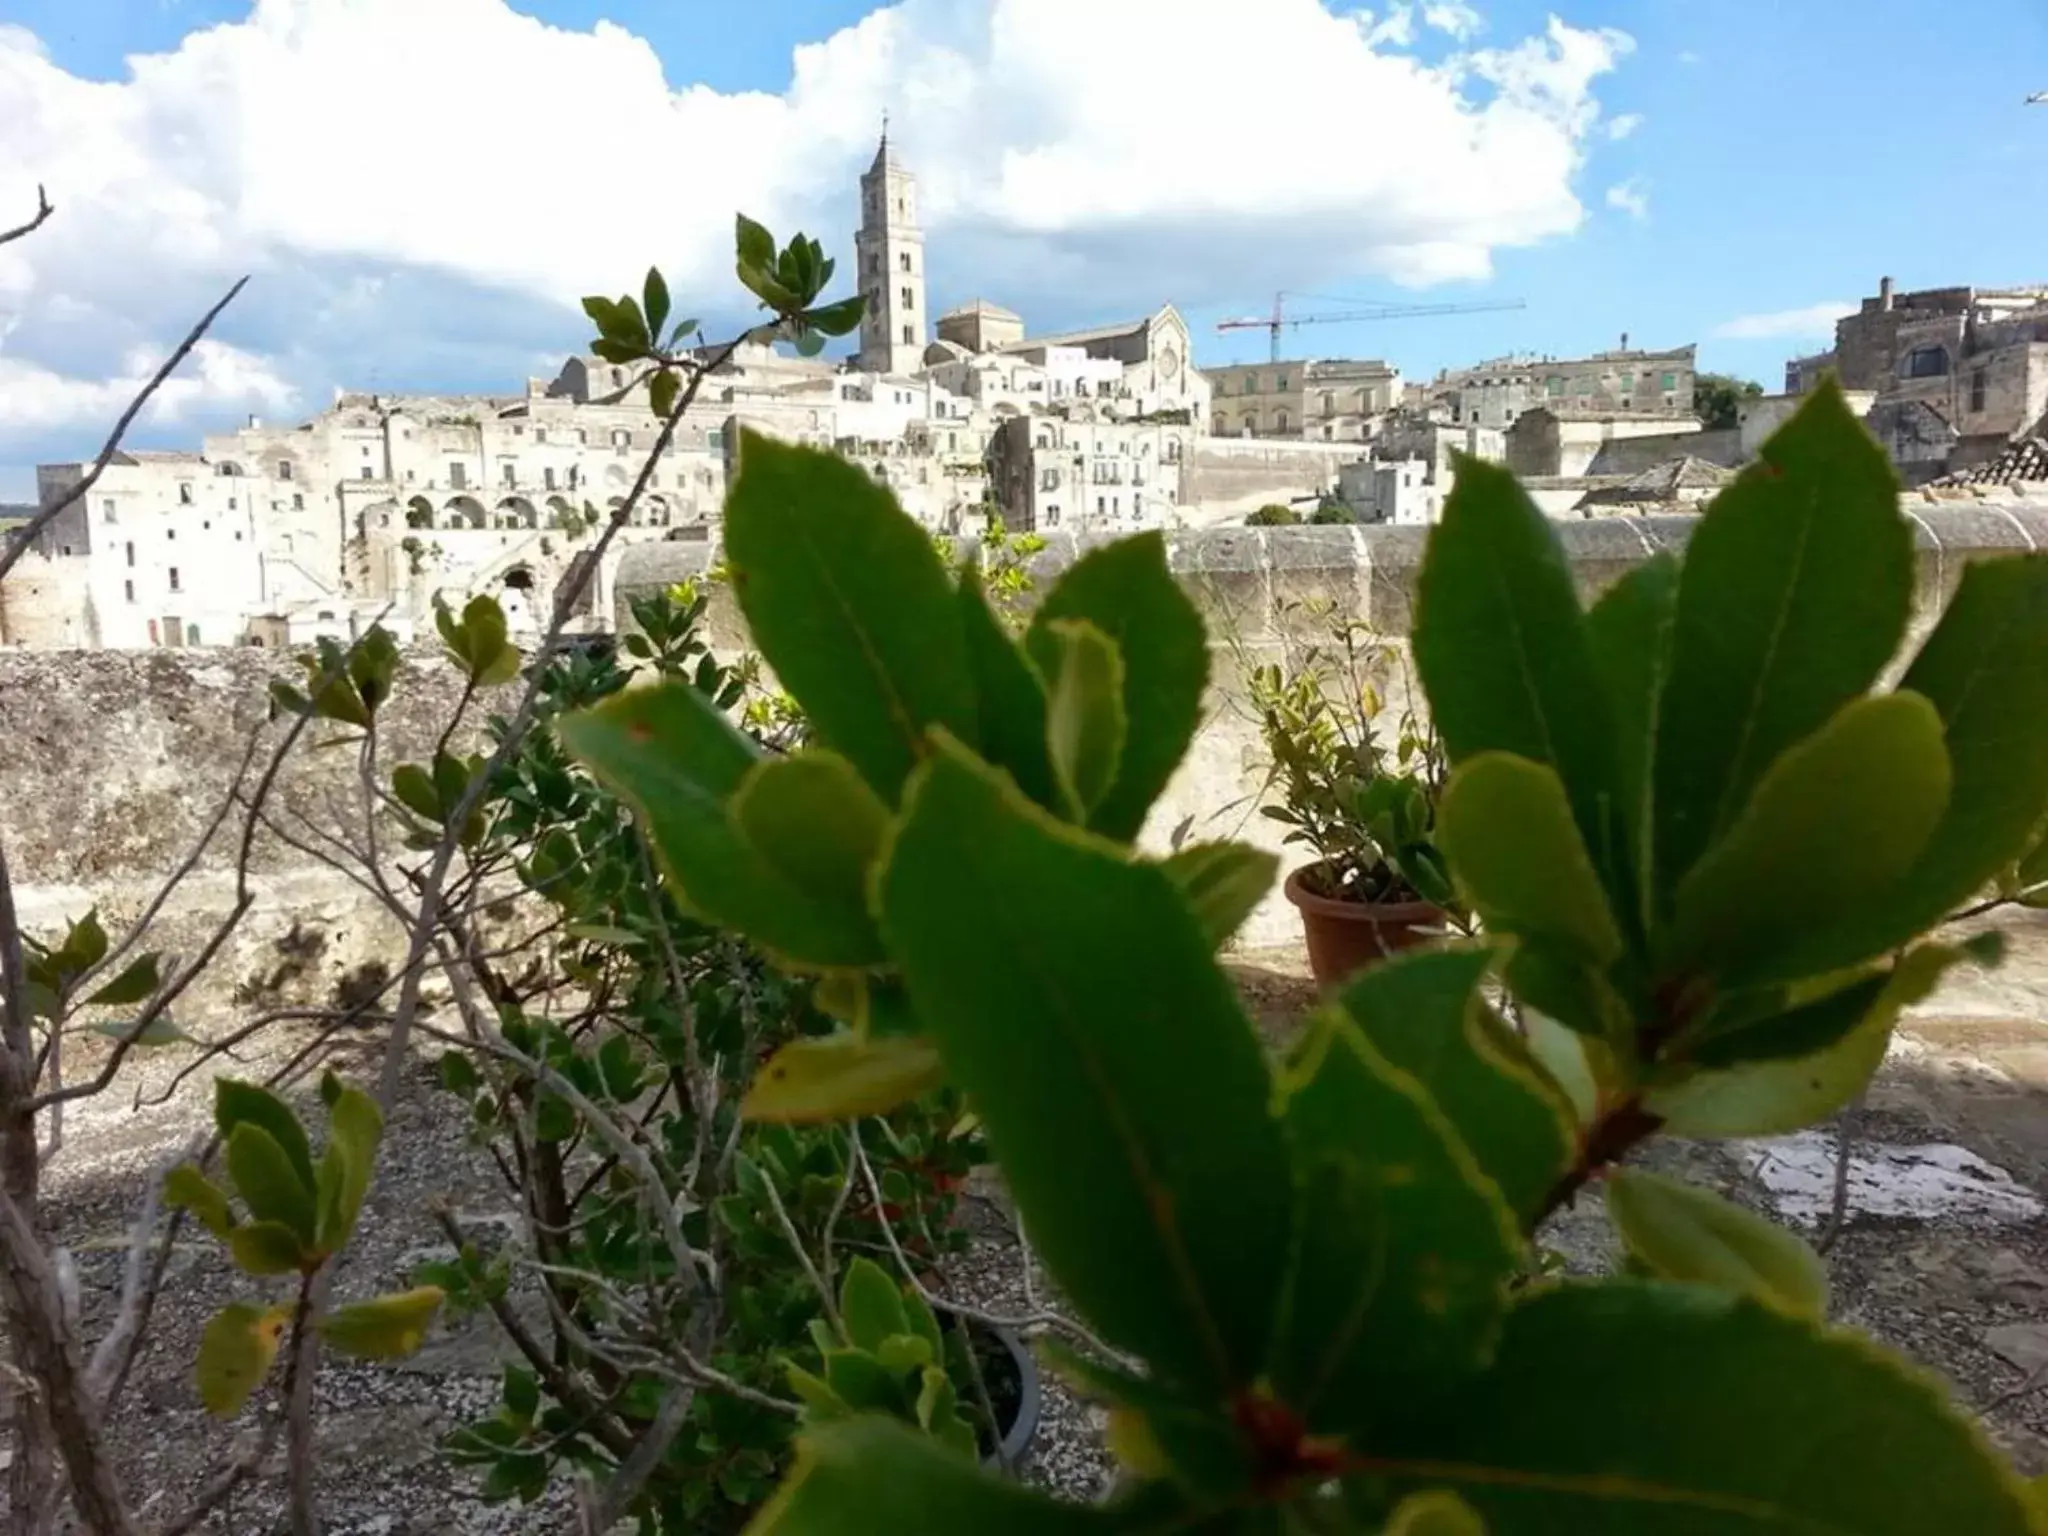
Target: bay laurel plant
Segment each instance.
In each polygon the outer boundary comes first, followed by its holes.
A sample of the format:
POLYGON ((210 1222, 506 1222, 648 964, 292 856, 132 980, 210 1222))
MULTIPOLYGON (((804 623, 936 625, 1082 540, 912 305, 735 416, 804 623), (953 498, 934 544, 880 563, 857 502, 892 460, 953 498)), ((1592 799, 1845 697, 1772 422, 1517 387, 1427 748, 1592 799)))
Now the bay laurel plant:
POLYGON ((2048 1516, 1937 1384, 1827 1318, 1820 1266, 1796 1238, 1710 1194, 1627 1166, 1659 1132, 1720 1138, 1786 1131, 1827 1118, 1868 1082, 1900 1010, 1976 950, 1926 937, 2022 853, 2048 806, 2048 556, 1973 564, 1892 689, 1877 683, 1905 643, 1916 568, 1888 466, 1831 387, 1816 395, 1697 523, 1684 558, 1656 557, 1583 607, 1553 529, 1504 470, 1466 461, 1420 572, 1414 655, 1451 766, 1435 836, 1482 937, 1384 964, 1332 997, 1285 1060, 1270 1060, 1214 954, 1270 885, 1275 861, 1249 846, 1202 843, 1156 859, 1133 844, 1201 719, 1210 646, 1155 534, 1090 549, 1048 587, 1018 638, 869 477, 833 456, 745 435, 725 523, 732 590, 758 648, 811 726, 803 751, 766 755, 687 683, 631 689, 561 722, 564 742, 636 808, 676 900, 810 977, 841 1028, 782 1048, 750 1092, 749 1114, 802 1121, 866 1114, 948 1082, 979 1117, 1026 1228, 1069 1302, 1125 1360, 1066 1357, 1060 1366, 1105 1404, 1126 1476, 1110 1502, 1077 1507, 1006 1481, 897 1417, 850 1414, 807 1430, 794 1470, 754 1525, 761 1533, 1442 1532, 2017 1534, 2048 1531, 2048 1516), (1537 1226, 1595 1179, 1607 1184, 1631 1272, 1599 1281, 1533 1279, 1528 1250, 1537 1226), (1506 1027, 1482 999, 1492 974, 1524 1005, 1528 1035, 1506 1027))

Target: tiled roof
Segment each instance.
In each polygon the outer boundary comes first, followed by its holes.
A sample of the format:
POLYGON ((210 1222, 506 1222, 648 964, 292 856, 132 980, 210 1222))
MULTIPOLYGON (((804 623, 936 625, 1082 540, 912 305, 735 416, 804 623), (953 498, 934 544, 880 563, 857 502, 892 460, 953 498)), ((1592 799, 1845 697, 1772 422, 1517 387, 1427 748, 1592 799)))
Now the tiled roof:
POLYGON ((1959 487, 2013 484, 2019 482, 2048 481, 2048 439, 2034 434, 2012 443, 1994 459, 1972 467, 1952 472, 1931 482, 1936 487, 1959 487))

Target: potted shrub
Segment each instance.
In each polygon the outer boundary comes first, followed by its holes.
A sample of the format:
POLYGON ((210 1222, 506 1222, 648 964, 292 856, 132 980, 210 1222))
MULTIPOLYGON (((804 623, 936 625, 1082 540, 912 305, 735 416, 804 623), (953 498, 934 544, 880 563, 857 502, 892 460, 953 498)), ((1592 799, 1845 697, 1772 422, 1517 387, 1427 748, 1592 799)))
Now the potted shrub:
POLYGON ((1390 741, 1379 720, 1384 702, 1374 679, 1389 661, 1389 649, 1363 622, 1338 615, 1325 604, 1304 608, 1319 627, 1315 640, 1284 666, 1270 663, 1250 669, 1248 682, 1270 766, 1268 788, 1279 787, 1281 803, 1262 806, 1262 814, 1291 828, 1284 841, 1309 848, 1316 857, 1287 877, 1283 894, 1301 913, 1312 973, 1321 984, 1332 984, 1376 961, 1434 938, 1450 926, 1464 928, 1446 868, 1432 840, 1436 804, 1446 776, 1442 748, 1433 728, 1405 707, 1394 721, 1390 741))

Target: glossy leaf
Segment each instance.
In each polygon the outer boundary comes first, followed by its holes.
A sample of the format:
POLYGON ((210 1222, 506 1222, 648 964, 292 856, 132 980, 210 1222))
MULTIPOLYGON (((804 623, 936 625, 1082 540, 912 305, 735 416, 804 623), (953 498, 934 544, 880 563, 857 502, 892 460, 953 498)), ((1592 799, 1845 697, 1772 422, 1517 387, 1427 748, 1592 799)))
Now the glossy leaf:
POLYGON ((1209 647, 1200 614, 1169 573, 1163 536, 1150 532, 1103 545, 1082 556, 1060 576, 1037 607, 1027 638, 1027 649, 1044 677, 1056 676, 1059 651, 1052 637, 1052 625, 1058 620, 1083 619, 1112 641, 1123 663, 1125 741, 1115 783, 1089 818, 1088 826, 1122 842, 1134 839, 1195 735, 1209 673, 1209 647))
POLYGON ((315 1207, 313 1187, 303 1181, 294 1163, 268 1131, 253 1123, 241 1123, 230 1133, 226 1146, 226 1165, 238 1195, 256 1218, 280 1223, 296 1234, 302 1242, 310 1242, 314 1237, 315 1207))
POLYGON ((1520 1219, 1533 1220, 1571 1162, 1576 1146, 1575 1118, 1569 1100, 1519 1037, 1504 1026, 1476 993, 1490 957, 1484 950, 1468 949, 1405 954, 1378 964, 1342 989, 1336 1003, 1385 1061, 1414 1079, 1441 1110, 1520 1219))
POLYGON ((353 1086, 340 1086, 329 1106, 328 1137, 317 1175, 318 1214, 316 1236, 319 1245, 329 1252, 341 1249, 351 1236, 371 1179, 383 1127, 383 1116, 373 1097, 353 1086))
POLYGON ((849 1262, 840 1286, 839 1307, 849 1340, 857 1349, 878 1351, 886 1339, 908 1333, 909 1326, 900 1288, 890 1274, 874 1261, 858 1255, 849 1262))
POLYGON ((1221 946, 1247 920, 1270 889, 1278 869, 1277 856, 1243 843, 1218 842, 1187 845, 1160 863, 1181 890, 1213 946, 1221 946))
POLYGON ((915 1036, 874 1036, 848 1032, 797 1040, 784 1045, 757 1071, 742 1103, 742 1113, 748 1119, 797 1123, 851 1118, 887 1112, 943 1084, 946 1071, 932 1042, 915 1036))
MULTIPOLYGON (((1677 888, 1666 966, 1674 975, 1711 974, 1742 984, 1786 979, 1835 966, 1815 963, 1810 938, 1817 925, 1869 910, 1884 900, 1919 855, 1949 803, 1950 771, 1939 718, 1927 700, 1908 692, 1852 701, 1811 738, 1785 752, 1760 779, 1747 807, 1677 888)), ((1838 965, 1868 956, 1840 956, 1838 965)))
POLYGON ((282 1099, 266 1088, 224 1077, 215 1079, 215 1121, 222 1138, 229 1138, 237 1124, 250 1123, 266 1131, 286 1153, 305 1188, 310 1189, 314 1182, 313 1160, 305 1131, 296 1115, 282 1099))
POLYGON ((1828 1049, 1859 1026, 1889 983, 1889 975, 1878 972, 1858 978, 1853 976, 1843 985, 1808 1000, 1795 1000, 1790 988, 1770 987, 1725 994, 1700 1022, 1680 1035, 1665 1054, 1669 1057, 1717 1068, 1755 1061, 1804 1057, 1828 1049))
POLYGON ((978 572, 962 572, 956 596, 969 664, 978 702, 977 715, 982 753, 988 762, 1009 772, 1029 799, 1051 811, 1063 811, 1064 800, 1048 747, 1046 685, 1022 649, 1004 630, 984 596, 978 572))
POLYGON ((159 972, 160 956, 148 953, 130 963, 114 978, 84 999, 87 1006, 124 1006, 144 1001, 155 993, 161 984, 159 972))
POLYGON ((1114 785, 1126 738, 1122 663, 1113 643, 1099 630, 1083 620, 1060 620, 1049 624, 1046 652, 1057 652, 1057 665, 1049 667, 1047 738, 1051 759, 1074 820, 1084 823, 1114 785))
POLYGON ((1942 821, 1887 905, 1829 947, 1831 953, 1878 953, 1909 940, 1974 896, 2023 851, 2048 809, 2048 553, 1975 562, 1966 568, 1950 604, 1899 685, 1927 698, 1941 717, 1954 786, 1942 821))
POLYGON ((1892 968, 1888 981, 1859 1023, 1827 1049, 1796 1059, 1758 1061, 1722 1071, 1701 1071, 1669 1087, 1655 1088, 1644 1097, 1647 1110, 1661 1118, 1672 1134, 1707 1138, 1782 1135, 1823 1121, 1857 1097, 1881 1063, 1899 1012, 1929 996, 1945 971, 1966 956, 1961 949, 1928 944, 1908 953, 1892 968))
POLYGON ((740 213, 736 218, 736 251, 739 262, 766 268, 774 262, 776 254, 775 242, 771 233, 762 225, 740 213))
MULTIPOLYGON (((1587 628, 1595 662, 1603 679, 1616 741, 1615 784, 1620 816, 1630 841, 1638 891, 1654 889, 1654 872, 1650 867, 1653 842, 1649 788, 1654 768, 1657 707, 1668 664, 1671 633, 1675 617, 1680 570, 1677 557, 1665 551, 1629 571, 1597 599, 1587 615, 1587 628)), ((1634 919, 1636 926, 1647 926, 1647 913, 1634 919)))
MULTIPOLYGON (((850 930, 873 922, 868 909, 868 876, 882 849, 891 814, 846 759, 833 752, 813 749, 761 762, 750 770, 734 795, 730 810, 745 838, 788 884, 833 909, 834 916, 850 930)), ((879 961, 884 955, 877 936, 870 945, 870 958, 879 961)))
POLYGON ((1276 1327, 1270 1372, 1280 1398, 1314 1430, 1362 1430, 1484 1362, 1506 1303, 1505 1282, 1523 1245, 1509 1206, 1441 1109, 1418 1081, 1389 1062, 1346 1017, 1333 1010, 1322 1015, 1282 1084, 1282 1113, 1290 1138, 1300 1202, 1293 1260, 1276 1327))
POLYGON ((651 338, 658 341, 666 324, 670 312, 671 300, 666 282, 658 268, 650 266, 643 284, 643 309, 645 322, 651 338))
POLYGON ((164 1180, 163 1201, 169 1208, 187 1210, 216 1237, 225 1238, 235 1219, 226 1194, 194 1164, 180 1164, 169 1171, 164 1180))
POLYGON ((802 707, 820 742, 848 757, 884 801, 893 806, 921 751, 926 729, 936 725, 971 743, 975 738, 976 704, 966 645, 950 582, 929 537, 865 471, 833 452, 783 445, 755 432, 742 435, 739 473, 727 501, 724 530, 733 590, 763 658, 802 707))
POLYGON ((1839 388, 1828 382, 1762 446, 1760 459, 1716 498, 1689 541, 1680 580, 1669 672, 1660 704, 1655 777, 1656 870, 1662 891, 1672 891, 1714 840, 1737 819, 1756 785, 1779 754, 1817 730, 1850 700, 1867 691, 1900 643, 1908 615, 1914 561, 1909 527, 1897 506, 1898 485, 1885 455, 1847 408, 1839 388))
POLYGON ((876 1415, 815 1427, 799 1440, 795 1467, 779 1491, 747 1527, 747 1536, 846 1536, 850 1532, 978 1536, 1099 1536, 1131 1528, 1115 1510, 1088 1504, 1060 1502, 1042 1492, 988 1472, 909 1425, 876 1415))
POLYGON ((557 725, 565 745, 607 785, 633 805, 659 854, 672 892, 693 911, 740 930, 776 952, 802 963, 821 966, 864 966, 877 956, 873 927, 866 914, 847 911, 792 884, 742 834, 727 805, 762 755, 697 689, 682 681, 624 691, 595 708, 565 717, 557 725))
POLYGON ((1622 952, 1622 939, 1604 889, 1575 823, 1562 781, 1550 766, 1508 753, 1488 751, 1468 757, 1453 771, 1439 807, 1436 838, 1464 894, 1491 931, 1534 938, 1599 967, 1613 961, 1622 952))
POLYGON ((1260 1364, 1287 1245, 1287 1152, 1268 1104, 1268 1077, 1257 1041, 1186 902, 1166 872, 1053 820, 955 744, 942 742, 914 788, 881 884, 883 925, 920 1017, 983 1123, 1035 1246, 1068 1297, 1112 1341, 1143 1355, 1163 1377, 1213 1388, 1249 1380, 1260 1364))
POLYGON ((444 812, 433 778, 422 764, 406 763, 394 768, 392 776, 393 793, 405 807, 423 820, 437 825, 441 823, 444 812))
POLYGON ((195 1368, 195 1377, 201 1401, 208 1411, 222 1418, 238 1414, 252 1392, 269 1373, 290 1315, 286 1307, 261 1308, 249 1303, 231 1303, 214 1316, 203 1330, 195 1368))
POLYGON ((369 1301, 336 1308, 319 1319, 316 1325, 324 1341, 339 1353, 360 1359, 389 1359, 407 1356, 418 1350, 445 1294, 439 1287, 425 1286, 406 1291, 380 1296, 369 1301))
POLYGON ((1968 1531, 1973 1536, 2026 1536, 2033 1530, 2019 1482, 1935 1383, 1855 1336, 1827 1332, 1706 1288, 1618 1282, 1530 1291, 1510 1315, 1493 1367, 1434 1407, 1398 1418, 1373 1448, 1374 1468, 1394 1483, 1456 1490, 1493 1529, 1653 1536, 1794 1533, 1912 1536, 1968 1531))
POLYGON ((1554 529, 1504 468, 1465 457, 1431 539, 1418 581, 1413 650, 1439 732, 1454 765, 1483 752, 1507 752, 1555 768, 1594 866, 1608 872, 1620 861, 1613 796, 1618 771, 1604 685, 1568 566, 1554 529))
POLYGON ((277 1220, 265 1219, 243 1223, 232 1227, 224 1236, 236 1266, 253 1276, 268 1276, 297 1273, 309 1267, 312 1256, 299 1234, 291 1227, 277 1220))
POLYGON ((1606 1209, 1628 1252, 1658 1278, 1721 1287, 1791 1316, 1818 1323, 1826 1320, 1829 1278, 1818 1254, 1796 1234, 1705 1189, 1646 1170, 1622 1167, 1612 1170, 1602 1183, 1606 1209))

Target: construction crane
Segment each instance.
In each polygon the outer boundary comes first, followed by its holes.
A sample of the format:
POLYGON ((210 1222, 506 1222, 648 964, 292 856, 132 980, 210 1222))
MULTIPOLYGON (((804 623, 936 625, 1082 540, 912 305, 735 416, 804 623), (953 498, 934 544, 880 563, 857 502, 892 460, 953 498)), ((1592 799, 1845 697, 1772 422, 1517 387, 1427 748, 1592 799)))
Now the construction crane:
MULTIPOLYGON (((1326 302, 1357 305, 1350 311, 1291 316, 1285 313, 1286 293, 1276 293, 1271 317, 1243 317, 1218 322, 1217 330, 1267 329, 1270 337, 1270 360, 1277 363, 1281 358, 1281 329, 1311 325, 1520 310, 1527 307, 1522 300, 1406 305, 1331 299, 1326 302)), ((1314 298, 1314 295, 1294 294, 1300 298, 1314 298)))

